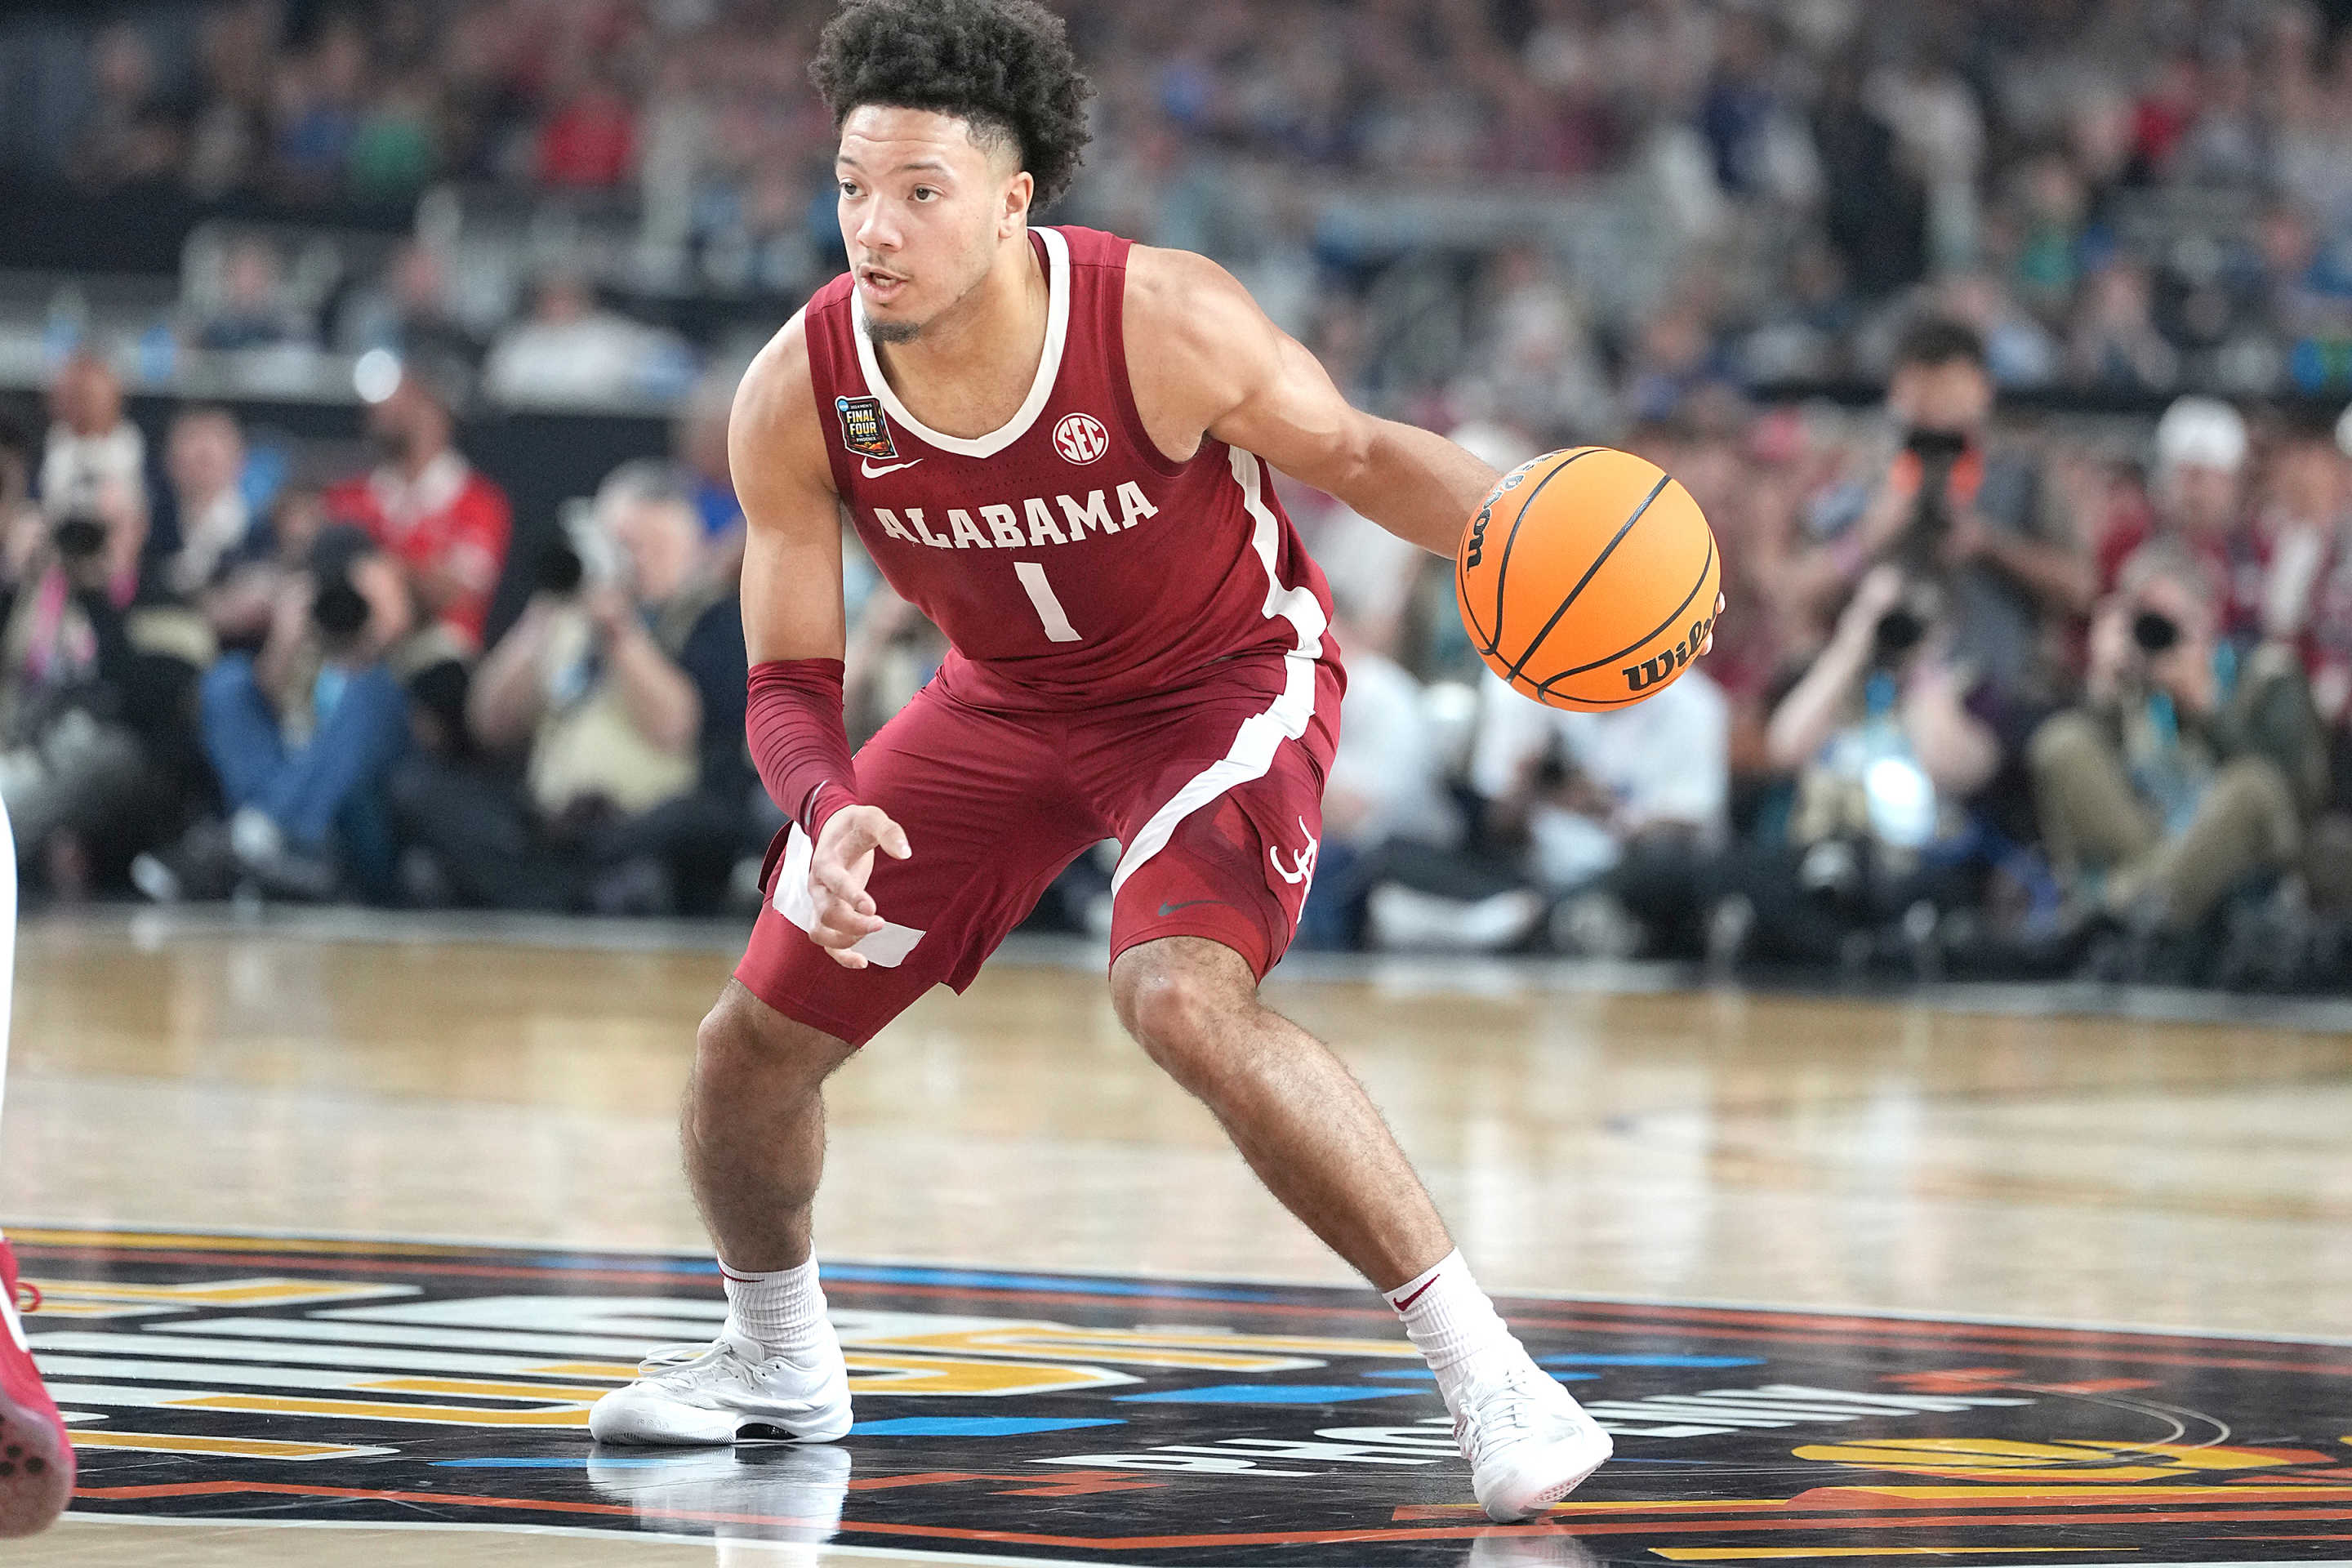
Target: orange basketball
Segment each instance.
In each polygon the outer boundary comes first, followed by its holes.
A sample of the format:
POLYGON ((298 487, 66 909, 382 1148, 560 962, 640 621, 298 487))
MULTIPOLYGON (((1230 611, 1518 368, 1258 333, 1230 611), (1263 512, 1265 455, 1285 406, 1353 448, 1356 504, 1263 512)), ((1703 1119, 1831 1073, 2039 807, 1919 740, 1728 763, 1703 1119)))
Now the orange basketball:
POLYGON ((1457 603, 1472 640, 1490 668, 1524 695, 1562 710, 1608 710, 1638 701, 1672 683, 1696 657, 1713 626, 1720 564, 1711 531, 1696 504, 1680 484, 1642 458, 1607 447, 1585 447, 1546 454, 1513 470, 1491 491, 1466 527, 1456 555, 1457 603))

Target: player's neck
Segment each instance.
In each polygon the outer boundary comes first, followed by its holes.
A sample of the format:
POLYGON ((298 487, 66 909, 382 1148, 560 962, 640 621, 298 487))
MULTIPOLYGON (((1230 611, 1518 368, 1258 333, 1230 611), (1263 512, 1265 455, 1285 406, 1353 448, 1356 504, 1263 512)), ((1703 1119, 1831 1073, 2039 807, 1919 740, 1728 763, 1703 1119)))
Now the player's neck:
POLYGON ((1005 246, 983 279, 906 343, 876 343, 878 359, 894 389, 914 415, 933 428, 961 437, 980 437, 998 428, 1018 410, 1034 381, 1044 351, 1051 304, 1047 277, 1024 231, 1005 246))

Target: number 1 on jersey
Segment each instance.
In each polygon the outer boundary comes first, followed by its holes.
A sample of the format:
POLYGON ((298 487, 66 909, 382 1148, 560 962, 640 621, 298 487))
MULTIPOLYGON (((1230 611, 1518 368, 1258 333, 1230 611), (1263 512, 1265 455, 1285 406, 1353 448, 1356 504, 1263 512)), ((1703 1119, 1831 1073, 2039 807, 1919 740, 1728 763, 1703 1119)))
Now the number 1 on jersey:
POLYGON ((1049 640, 1057 643, 1082 641, 1081 636, 1072 626, 1047 580, 1042 564, 1031 562, 1015 562, 1014 570, 1039 616, 1049 640))

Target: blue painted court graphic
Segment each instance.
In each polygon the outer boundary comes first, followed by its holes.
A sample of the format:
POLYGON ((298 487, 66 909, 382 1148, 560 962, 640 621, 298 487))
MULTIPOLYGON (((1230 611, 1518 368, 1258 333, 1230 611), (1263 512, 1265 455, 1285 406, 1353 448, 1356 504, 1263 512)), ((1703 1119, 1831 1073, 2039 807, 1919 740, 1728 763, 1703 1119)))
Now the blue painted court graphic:
POLYGON ((1117 1396, 1119 1403, 1246 1405, 1314 1405, 1409 1396, 1416 1391, 1329 1384, 1236 1384, 1117 1396))
POLYGON ((955 1417, 935 1416, 911 1416, 856 1422, 851 1428, 852 1436, 866 1436, 951 1437, 1000 1437, 1094 1427, 1124 1426, 1125 1422, 1117 1418, 1026 1418, 1004 1416, 955 1417))

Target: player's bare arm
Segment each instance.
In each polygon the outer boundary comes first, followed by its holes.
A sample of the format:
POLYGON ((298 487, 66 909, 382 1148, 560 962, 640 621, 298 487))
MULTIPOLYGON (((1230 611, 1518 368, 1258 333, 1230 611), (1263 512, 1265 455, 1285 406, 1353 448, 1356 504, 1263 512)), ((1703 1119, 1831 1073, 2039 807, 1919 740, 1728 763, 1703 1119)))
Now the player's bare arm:
POLYGON ((1143 421, 1164 454, 1179 460, 1191 457, 1204 434, 1255 454, 1293 477, 1329 494, 1400 537, 1443 555, 1454 554, 1466 521, 1499 476, 1481 459, 1433 432, 1371 416, 1350 405, 1314 354, 1269 320, 1243 286, 1218 264, 1192 253, 1138 246, 1130 255, 1124 316, 1129 373, 1143 421))
MULTIPOLYGON (((774 661, 842 658, 845 644, 839 502, 831 479, 814 403, 803 318, 795 316, 760 353, 740 386, 730 426, 730 465, 748 526, 740 595, 749 660, 755 666, 774 661)), ((868 960, 848 949, 885 925, 866 889, 877 849, 903 860, 911 853, 904 830, 877 806, 856 804, 826 818, 811 856, 810 888, 818 916, 809 934, 845 968, 864 968, 868 960)), ((798 810, 797 802, 778 802, 789 812, 798 810)))

